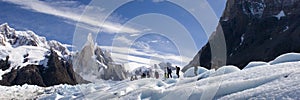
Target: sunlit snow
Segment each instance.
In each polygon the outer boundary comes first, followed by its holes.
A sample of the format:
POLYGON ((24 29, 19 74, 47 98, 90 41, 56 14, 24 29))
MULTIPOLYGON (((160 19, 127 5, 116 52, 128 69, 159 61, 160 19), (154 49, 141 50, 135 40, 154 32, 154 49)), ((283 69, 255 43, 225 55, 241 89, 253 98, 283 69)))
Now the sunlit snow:
POLYGON ((207 70, 202 73, 192 77, 184 77, 169 79, 163 79, 146 78, 133 81, 127 79, 123 81, 99 81, 94 83, 71 86, 73 85, 58 85, 44 88, 32 85, 14 86, 11 87, 1 86, 0 87, 3 92, 0 93, 2 99, 12 98, 23 99, 30 99, 34 98, 43 99, 98 99, 102 100, 111 99, 127 100, 136 99, 146 99, 155 100, 159 99, 166 100, 185 100, 189 99, 193 100, 198 99, 218 99, 222 100, 235 99, 296 99, 300 98, 300 78, 300 59, 299 54, 292 53, 283 55, 268 63, 258 62, 250 63, 247 68, 240 70, 233 66, 226 66, 221 68, 216 71, 207 70), (202 77, 205 73, 209 77, 202 77))

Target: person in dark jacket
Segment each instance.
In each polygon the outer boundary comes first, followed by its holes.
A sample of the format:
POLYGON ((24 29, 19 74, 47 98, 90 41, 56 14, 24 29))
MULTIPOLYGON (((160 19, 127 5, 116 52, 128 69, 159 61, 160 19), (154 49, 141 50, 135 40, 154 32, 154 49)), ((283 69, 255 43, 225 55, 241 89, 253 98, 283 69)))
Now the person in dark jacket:
POLYGON ((141 78, 146 78, 146 74, 144 73, 142 73, 141 78))
POLYGON ((179 79, 180 76, 179 74, 180 68, 181 67, 176 66, 176 73, 179 79))
POLYGON ((133 81, 134 80, 134 76, 131 76, 130 81, 133 81))
POLYGON ((138 80, 137 76, 135 74, 134 76, 134 80, 138 80))
POLYGON ((165 67, 164 72, 164 78, 167 79, 168 78, 167 69, 165 67))
POLYGON ((170 78, 172 78, 172 74, 171 76, 172 71, 171 68, 167 67, 167 69, 168 75, 166 75, 170 78))
POLYGON ((158 79, 159 78, 159 74, 156 70, 155 72, 155 78, 158 79))

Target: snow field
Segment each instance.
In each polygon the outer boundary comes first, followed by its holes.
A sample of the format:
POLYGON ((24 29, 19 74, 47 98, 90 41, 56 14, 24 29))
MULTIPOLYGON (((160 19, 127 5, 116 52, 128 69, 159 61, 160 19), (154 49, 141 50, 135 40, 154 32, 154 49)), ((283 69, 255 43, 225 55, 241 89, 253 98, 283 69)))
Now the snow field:
MULTIPOLYGON (((159 79, 148 78, 131 81, 129 79, 122 81, 102 81, 100 80, 94 83, 70 86, 72 85, 59 85, 45 88, 31 85, 15 86, 10 87, 0 86, 0 89, 5 91, 0 93, 4 99, 8 98, 25 99, 32 98, 45 99, 59 99, 63 100, 74 99, 85 99, 89 100, 92 99, 105 100, 109 99, 128 100, 158 100, 156 99, 165 100, 181 100, 218 99, 223 100, 234 99, 289 99, 296 100, 300 98, 300 76, 300 63, 297 54, 285 54, 268 63, 254 62, 247 65, 252 67, 250 67, 240 70, 233 66, 225 66, 216 70, 207 70, 196 76, 176 78, 163 80, 159 79)), ((183 74, 191 74, 190 72, 194 73, 192 69, 183 74)))

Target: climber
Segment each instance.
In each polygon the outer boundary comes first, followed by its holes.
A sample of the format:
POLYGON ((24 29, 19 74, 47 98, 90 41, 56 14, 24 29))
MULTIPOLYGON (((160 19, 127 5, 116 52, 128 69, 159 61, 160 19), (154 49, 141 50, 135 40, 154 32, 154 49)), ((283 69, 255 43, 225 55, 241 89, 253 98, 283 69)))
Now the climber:
POLYGON ((176 66, 176 73, 179 79, 180 76, 179 74, 180 68, 181 67, 176 66))
POLYGON ((155 78, 158 79, 159 78, 159 74, 156 70, 155 72, 155 78))
POLYGON ((172 71, 171 68, 167 67, 167 69, 168 75, 166 75, 170 78, 172 78, 172 74, 171 76, 172 71))
POLYGON ((142 73, 141 78, 146 78, 146 74, 144 73, 142 73))

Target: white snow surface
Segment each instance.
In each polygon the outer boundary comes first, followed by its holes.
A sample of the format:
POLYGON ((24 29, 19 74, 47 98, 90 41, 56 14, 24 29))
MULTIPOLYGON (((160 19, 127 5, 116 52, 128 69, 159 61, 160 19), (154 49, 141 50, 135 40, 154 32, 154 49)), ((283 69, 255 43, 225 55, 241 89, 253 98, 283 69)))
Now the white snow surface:
POLYGON ((245 34, 243 34, 240 39, 241 41, 239 45, 241 46, 243 43, 245 38, 245 34))
POLYGON ((238 71, 240 71, 240 69, 235 66, 224 66, 216 70, 216 72, 212 73, 211 76, 217 76, 226 74, 238 71))
POLYGON ((6 56, 9 56, 9 62, 11 62, 11 66, 18 66, 22 67, 30 64, 37 65, 44 65, 44 63, 41 63, 39 62, 47 58, 44 56, 50 53, 47 49, 38 47, 30 46, 19 46, 21 47, 13 48, 1 48, 0 46, 0 57, 1 59, 5 59, 6 56), (27 62, 23 63, 25 58, 29 59, 28 60, 27 62), (28 56, 24 58, 24 54, 25 55, 28 54, 28 56))
POLYGON ((289 30, 289 26, 286 26, 284 30, 282 31, 285 32, 288 30, 289 30))
POLYGON ((253 61, 255 62, 251 62, 247 65, 245 65, 247 66, 243 68, 243 70, 246 69, 259 66, 268 65, 270 64, 265 62, 259 61, 253 61))
POLYGON ((45 56, 50 54, 49 50, 44 48, 31 46, 20 46, 15 48, 4 46, 0 46, 0 59, 6 60, 6 56, 9 56, 9 61, 11 65, 12 66, 5 70, 0 70, 0 80, 2 80, 2 75, 11 71, 11 69, 16 68, 21 68, 27 65, 31 65, 29 64, 36 65, 42 65, 45 67, 47 67, 48 58, 45 57, 45 56), (26 63, 25 61, 24 63, 25 59, 27 59, 26 63), (26 57, 25 56, 25 55, 29 55, 26 57))
POLYGON ((277 64, 287 62, 291 62, 300 61, 300 54, 298 53, 286 53, 288 54, 284 54, 278 57, 274 60, 268 63, 272 65, 274 64, 277 64))
POLYGON ((282 18, 280 17, 285 17, 286 16, 284 11, 282 10, 276 15, 274 16, 277 17, 278 20, 282 18))
POLYGON ((148 78, 131 81, 129 79, 122 81, 102 81, 100 80, 94 83, 78 85, 58 85, 50 87, 40 87, 32 85, 14 86, 9 87, 5 86, 0 86, 1 91, 0 94, 0 99, 40 99, 44 100, 53 99, 60 99, 64 100, 71 99, 90 99, 105 100, 109 99, 128 100, 158 100, 156 99, 165 100, 208 100, 213 99, 226 100, 231 99, 229 100, 260 99, 276 99, 280 100, 284 99, 297 100, 300 98, 300 62, 293 59, 285 61, 292 61, 279 63, 277 59, 282 59, 286 57, 290 57, 294 58, 296 54, 286 54, 270 62, 276 62, 276 64, 257 64, 253 63, 256 67, 247 68, 239 71, 235 66, 224 66, 216 71, 212 70, 208 70, 197 76, 191 77, 183 77, 171 79, 160 79, 148 78), (293 56, 285 56, 287 55, 295 55, 293 56), (206 75, 206 77, 202 76, 206 75))

